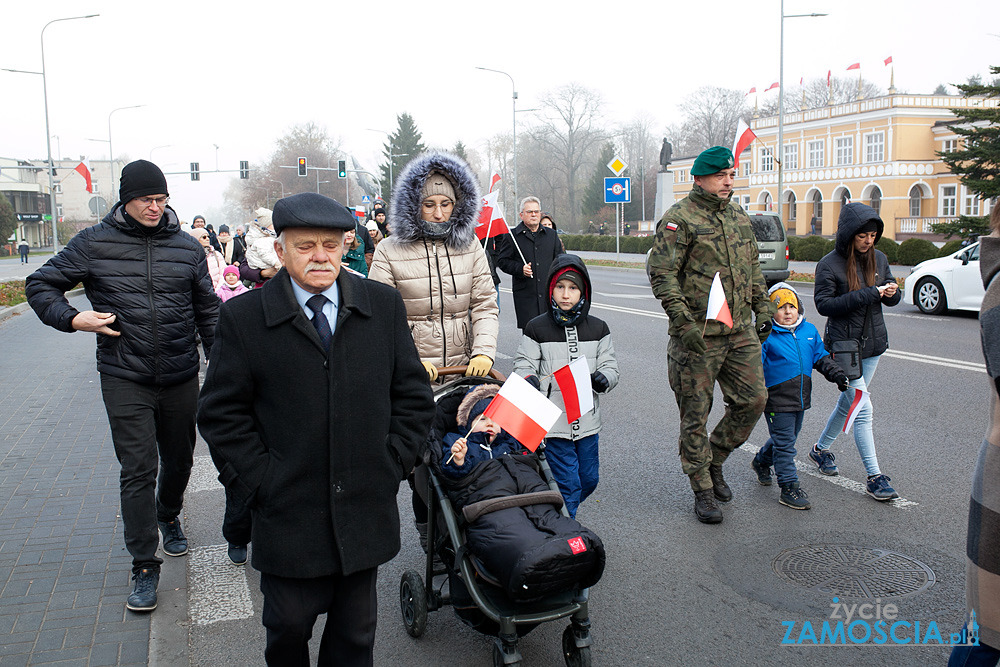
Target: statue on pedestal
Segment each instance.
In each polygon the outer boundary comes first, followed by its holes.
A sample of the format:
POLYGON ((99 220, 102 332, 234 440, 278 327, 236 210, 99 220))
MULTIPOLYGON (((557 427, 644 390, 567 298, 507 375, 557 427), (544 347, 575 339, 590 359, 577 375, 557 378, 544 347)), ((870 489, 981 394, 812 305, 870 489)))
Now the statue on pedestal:
POLYGON ((659 158, 660 166, 660 172, 667 172, 667 167, 671 163, 672 154, 672 146, 665 136, 662 144, 659 158))

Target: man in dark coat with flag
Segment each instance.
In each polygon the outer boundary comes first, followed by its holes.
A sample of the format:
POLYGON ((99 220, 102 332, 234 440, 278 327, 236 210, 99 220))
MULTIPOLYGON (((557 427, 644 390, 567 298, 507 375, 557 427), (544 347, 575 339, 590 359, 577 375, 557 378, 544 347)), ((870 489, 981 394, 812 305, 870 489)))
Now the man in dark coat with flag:
POLYGON ((199 403, 198 424, 220 473, 220 481, 252 510, 252 564, 260 573, 264 602, 262 620, 267 630, 266 660, 269 665, 309 665, 308 641, 318 614, 328 614, 318 664, 373 665, 377 567, 394 557, 400 546, 396 493, 426 438, 434 412, 433 396, 408 329, 403 301, 395 289, 340 270, 344 230, 354 228, 354 216, 340 203, 316 193, 302 193, 278 201, 273 212, 277 251, 284 267, 264 287, 227 302, 221 310, 215 347, 199 403), (354 351, 374 345, 381 353, 359 358, 354 351))
POLYGON ((551 263, 561 252, 557 232, 541 225, 541 207, 538 197, 529 196, 522 200, 520 215, 521 223, 512 230, 510 237, 500 237, 504 240, 496 244, 499 249, 496 266, 512 276, 512 290, 518 328, 523 329, 532 318, 549 311, 548 287, 545 283, 551 263))

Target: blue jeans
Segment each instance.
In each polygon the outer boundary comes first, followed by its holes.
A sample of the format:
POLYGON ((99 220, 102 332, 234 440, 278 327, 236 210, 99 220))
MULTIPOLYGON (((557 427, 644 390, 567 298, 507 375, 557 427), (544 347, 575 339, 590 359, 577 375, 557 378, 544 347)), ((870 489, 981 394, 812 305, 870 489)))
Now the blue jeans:
MULTIPOLYGON (((863 464, 869 477, 881 474, 877 459, 872 428, 872 405, 870 401, 860 411, 852 426, 856 445, 863 464)), ((842 392, 840 397, 817 443, 818 449, 827 451, 842 431, 847 419, 848 412, 853 400, 853 392, 842 392)), ((880 356, 861 359, 862 377, 849 383, 850 386, 868 391, 878 364, 880 356)))
POLYGON ((546 438, 546 456, 553 474, 563 496, 569 516, 575 518, 578 506, 597 488, 599 480, 599 456, 598 451, 599 433, 575 441, 561 438, 546 438))
POLYGON ((955 646, 950 656, 947 667, 996 667, 1000 661, 1000 650, 981 643, 979 646, 955 646))
POLYGON ((796 452, 795 447, 798 435, 801 429, 805 411, 792 412, 764 413, 770 436, 755 458, 762 469, 773 465, 779 486, 785 486, 798 481, 794 460, 796 452))

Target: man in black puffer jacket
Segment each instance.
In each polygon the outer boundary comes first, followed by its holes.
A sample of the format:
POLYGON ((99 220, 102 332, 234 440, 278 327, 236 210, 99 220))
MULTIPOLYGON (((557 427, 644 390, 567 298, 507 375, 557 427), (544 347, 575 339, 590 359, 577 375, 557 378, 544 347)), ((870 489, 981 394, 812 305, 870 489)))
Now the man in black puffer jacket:
POLYGON ((156 556, 158 541, 157 526, 163 533, 163 550, 171 557, 187 553, 187 543, 178 518, 193 462, 199 362, 195 331, 199 332, 207 359, 211 348, 220 303, 213 290, 203 248, 189 235, 181 232, 177 215, 168 205, 167 182, 161 170, 150 162, 139 160, 126 165, 121 174, 120 201, 99 224, 79 232, 62 251, 26 279, 26 295, 32 309, 44 323, 64 332, 85 331, 97 333, 97 364, 116 455, 121 463, 121 502, 126 545, 133 558, 134 588, 126 604, 133 612, 154 610, 161 559, 156 556), (93 310, 79 311, 67 301, 64 293, 82 282, 93 310), (162 462, 157 489, 157 463, 162 462))

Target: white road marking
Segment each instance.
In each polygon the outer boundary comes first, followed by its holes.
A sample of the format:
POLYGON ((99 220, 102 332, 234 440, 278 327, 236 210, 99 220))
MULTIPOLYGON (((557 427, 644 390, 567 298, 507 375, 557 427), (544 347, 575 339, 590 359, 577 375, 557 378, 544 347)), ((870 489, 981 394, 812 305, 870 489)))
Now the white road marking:
POLYGON ((194 492, 219 489, 224 488, 218 480, 218 472, 210 456, 198 456, 194 458, 194 462, 187 488, 187 492, 194 492))
POLYGON ((651 289, 649 284, 641 285, 621 283, 614 283, 614 282, 610 285, 619 286, 647 290, 651 289))
POLYGON ((255 616, 250 592, 245 573, 245 567, 233 565, 227 554, 228 544, 191 548, 187 556, 189 584, 188 593, 188 609, 192 622, 198 625, 207 625, 225 621, 246 619, 255 616))
MULTIPOLYGON (((795 466, 798 472, 814 477, 841 487, 867 496, 866 485, 840 475, 832 476, 823 475, 814 464, 802 462, 795 458, 795 466)), ((896 508, 906 508, 915 506, 919 503, 901 497, 888 501, 877 501, 896 508)), ((761 448, 746 442, 735 451, 745 451, 755 456, 761 448)))
POLYGON ((659 313, 651 311, 630 308, 596 303, 592 303, 592 308, 609 310, 624 313, 641 315, 657 319, 669 319, 665 313, 659 313))
POLYGON ((596 294, 606 297, 626 299, 656 299, 656 297, 651 294, 622 294, 616 293, 596 292, 596 294))
POLYGON ((889 349, 883 354, 886 356, 931 364, 939 365, 966 370, 976 371, 986 373, 985 364, 980 363, 963 361, 895 350, 889 349))

